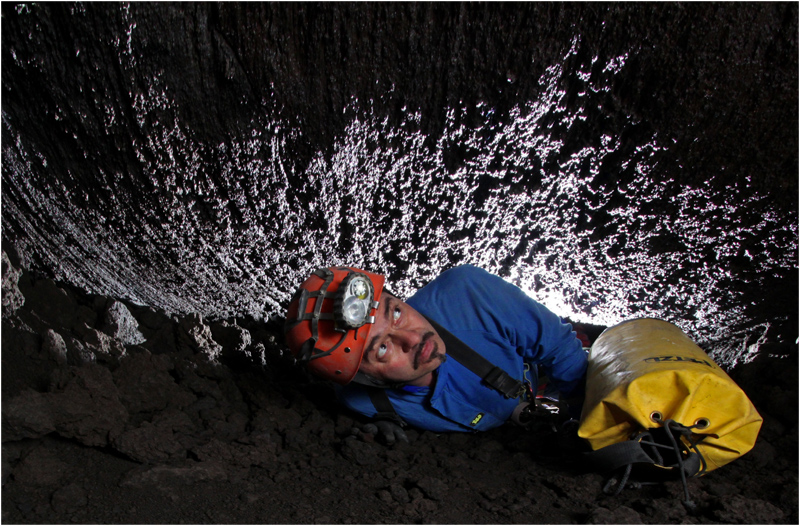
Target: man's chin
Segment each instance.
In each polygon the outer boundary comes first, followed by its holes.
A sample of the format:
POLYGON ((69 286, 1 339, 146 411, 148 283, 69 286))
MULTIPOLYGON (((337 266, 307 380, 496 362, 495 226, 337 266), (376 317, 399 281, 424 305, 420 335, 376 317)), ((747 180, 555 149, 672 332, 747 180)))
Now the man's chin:
POLYGON ((421 374, 415 378, 409 380, 405 383, 412 385, 428 386, 432 385, 431 380, 427 381, 423 383, 418 383, 418 381, 427 377, 434 378, 434 374, 438 369, 439 366, 446 360, 446 356, 442 355, 436 357, 442 361, 436 364, 436 366, 431 368, 422 374, 421 374))
POLYGON ((419 367, 428 369, 429 372, 436 370, 440 365, 446 361, 448 355, 438 352, 434 351, 429 357, 427 361, 419 367))

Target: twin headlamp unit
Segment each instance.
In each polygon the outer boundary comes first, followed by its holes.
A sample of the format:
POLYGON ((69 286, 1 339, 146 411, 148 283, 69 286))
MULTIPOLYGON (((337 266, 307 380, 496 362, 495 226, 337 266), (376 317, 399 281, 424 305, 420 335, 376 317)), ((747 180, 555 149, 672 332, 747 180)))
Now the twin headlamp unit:
POLYGON ((340 284, 334 296, 333 314, 335 330, 343 333, 353 329, 357 329, 367 323, 374 323, 375 317, 369 315, 371 310, 378 307, 380 302, 373 300, 374 287, 369 277, 362 273, 351 272, 340 284))

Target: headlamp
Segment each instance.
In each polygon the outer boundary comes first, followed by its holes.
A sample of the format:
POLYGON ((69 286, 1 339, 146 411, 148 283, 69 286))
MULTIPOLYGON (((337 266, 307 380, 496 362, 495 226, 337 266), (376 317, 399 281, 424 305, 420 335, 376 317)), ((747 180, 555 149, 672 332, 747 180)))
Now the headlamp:
POLYGON ((333 310, 336 330, 342 332, 360 327, 366 323, 374 323, 374 316, 369 315, 371 309, 378 307, 378 301, 373 302, 374 288, 370 278, 364 274, 354 272, 347 276, 341 283, 335 296, 333 310))

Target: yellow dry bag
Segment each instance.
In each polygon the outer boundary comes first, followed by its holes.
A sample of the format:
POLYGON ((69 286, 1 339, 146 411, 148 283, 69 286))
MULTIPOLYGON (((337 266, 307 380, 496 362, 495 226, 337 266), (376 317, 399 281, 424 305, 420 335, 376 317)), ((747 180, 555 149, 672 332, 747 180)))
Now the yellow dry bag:
MULTIPOLYGON (((746 395, 720 367, 681 330, 670 322, 646 318, 627 321, 607 329, 598 338, 590 350, 585 400, 578 434, 598 453, 605 448, 625 447, 625 442, 643 441, 640 437, 649 433, 661 432, 688 455, 699 457, 701 464, 694 468, 687 468, 680 460, 682 476, 691 476, 718 468, 746 453, 753 447, 763 420, 746 395)), ((659 458, 654 464, 667 464, 659 458)))

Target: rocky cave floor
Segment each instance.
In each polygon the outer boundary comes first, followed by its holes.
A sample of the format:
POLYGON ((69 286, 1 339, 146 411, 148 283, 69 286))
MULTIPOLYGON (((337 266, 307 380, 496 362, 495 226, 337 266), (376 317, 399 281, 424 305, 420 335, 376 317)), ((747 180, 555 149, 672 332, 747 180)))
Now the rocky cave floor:
POLYGON ((328 385, 310 380, 285 355, 279 325, 238 319, 207 321, 196 315, 176 316, 102 296, 93 296, 16 268, 3 251, 2 386, 2 522, 7 523, 575 523, 606 524, 657 523, 798 523, 797 354, 781 360, 763 357, 730 372, 733 378, 746 390, 765 420, 755 449, 735 462, 688 483, 695 508, 690 510, 682 502, 683 488, 678 480, 626 490, 614 497, 603 494, 604 477, 591 471, 580 457, 586 446, 579 439, 542 422, 532 431, 508 425, 483 434, 443 434, 409 431, 410 444, 385 445, 367 433, 355 432, 362 421, 338 410, 328 385))

